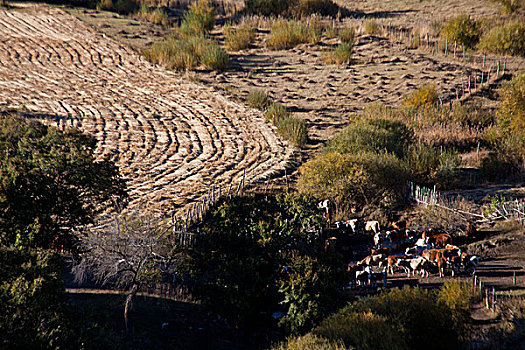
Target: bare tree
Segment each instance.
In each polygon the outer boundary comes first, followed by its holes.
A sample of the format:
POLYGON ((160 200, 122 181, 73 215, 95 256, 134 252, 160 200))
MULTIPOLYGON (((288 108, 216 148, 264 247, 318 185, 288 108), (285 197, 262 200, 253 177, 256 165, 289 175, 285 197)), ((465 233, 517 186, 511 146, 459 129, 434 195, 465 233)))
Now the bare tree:
POLYGON ((162 275, 171 269, 176 259, 173 255, 167 238, 170 231, 169 225, 151 216, 116 216, 114 225, 108 225, 89 230, 82 240, 82 250, 81 259, 73 268, 73 272, 77 281, 82 282, 91 277, 96 282, 126 291, 126 298, 124 310, 124 318, 126 331, 129 338, 132 333, 132 326, 129 315, 133 305, 133 300, 143 285, 158 282, 162 275))

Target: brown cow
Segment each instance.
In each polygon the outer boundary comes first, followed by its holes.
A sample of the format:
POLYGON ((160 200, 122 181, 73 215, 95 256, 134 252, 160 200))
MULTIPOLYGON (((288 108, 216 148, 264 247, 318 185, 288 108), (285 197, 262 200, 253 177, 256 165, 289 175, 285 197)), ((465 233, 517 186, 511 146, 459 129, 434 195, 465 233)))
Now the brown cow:
POLYGON ((387 257, 383 254, 379 254, 375 255, 372 255, 368 256, 362 260, 357 263, 358 265, 375 266, 379 266, 380 262, 384 260, 387 257))
POLYGON ((440 277, 444 277, 446 262, 444 255, 445 250, 443 249, 430 249, 432 250, 427 250, 423 251, 422 256, 423 257, 436 264, 438 268, 439 275, 440 277))
POLYGON ((383 247, 384 248, 375 249, 371 249, 371 255, 383 254, 387 256, 390 254, 389 248, 383 247))
POLYGON ((449 234, 441 233, 443 234, 438 234, 431 236, 427 237, 426 242, 428 244, 434 245, 435 246, 444 247, 448 244, 452 244, 452 239, 450 235, 449 234))

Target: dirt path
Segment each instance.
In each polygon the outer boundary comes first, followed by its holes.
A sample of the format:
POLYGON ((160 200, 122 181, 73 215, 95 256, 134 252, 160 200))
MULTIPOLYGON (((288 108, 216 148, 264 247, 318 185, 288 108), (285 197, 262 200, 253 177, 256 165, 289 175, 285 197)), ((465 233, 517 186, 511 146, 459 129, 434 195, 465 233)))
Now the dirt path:
POLYGON ((128 182, 131 198, 131 206, 135 208, 147 206, 179 207, 202 196, 212 184, 225 188, 233 180, 237 181, 245 169, 248 182, 266 178, 285 167, 294 152, 293 148, 282 142, 258 114, 201 85, 185 81, 170 72, 149 63, 134 51, 89 28, 77 19, 56 8, 45 6, 28 5, 22 9, 0 10, 0 108, 14 108, 23 109, 47 119, 49 123, 65 127, 73 126, 94 134, 100 142, 97 151, 100 157, 108 156, 115 160, 128 182))

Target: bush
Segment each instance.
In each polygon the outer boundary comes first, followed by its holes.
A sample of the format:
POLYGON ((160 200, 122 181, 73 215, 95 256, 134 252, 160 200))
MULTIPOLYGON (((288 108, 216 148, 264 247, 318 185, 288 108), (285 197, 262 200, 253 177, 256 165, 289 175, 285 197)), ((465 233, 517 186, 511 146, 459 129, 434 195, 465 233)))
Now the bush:
POLYGON ((411 172, 417 176, 421 176, 425 177, 430 175, 438 167, 439 163, 439 152, 437 148, 429 146, 424 143, 417 143, 417 144, 409 146, 406 152, 405 158, 404 158, 407 165, 411 172))
POLYGON ((265 119, 271 122, 273 125, 278 126, 281 120, 285 119, 290 117, 290 113, 287 110, 282 104, 278 103, 272 103, 264 114, 265 119))
POLYGON ((384 151, 395 154, 399 157, 403 155, 405 147, 409 144, 412 138, 412 131, 403 123, 386 119, 357 120, 354 124, 348 126, 332 138, 327 144, 326 151, 330 152, 335 151, 343 153, 355 153, 365 151, 381 152, 384 151))
POLYGON ((376 35, 380 33, 381 31, 379 25, 376 21, 375 19, 367 19, 364 25, 364 30, 366 34, 372 35, 376 35))
POLYGON ((521 74, 512 80, 501 92, 501 102, 500 107, 497 113, 498 123, 502 129, 509 131, 518 136, 525 139, 525 74, 521 74))
POLYGON ((255 14, 265 16, 278 16, 287 17, 291 16, 297 18, 317 13, 326 16, 335 16, 339 10, 339 7, 331 0, 245 0, 245 11, 250 14, 255 14))
POLYGON ((285 49, 289 49, 303 43, 314 43, 318 41, 320 37, 320 33, 318 29, 313 28, 309 28, 300 22, 295 21, 277 20, 272 26, 270 35, 267 40, 266 43, 269 48, 278 50, 285 49))
POLYGON ((326 52, 323 58, 324 58, 325 63, 330 64, 350 64, 351 62, 352 56, 353 44, 349 43, 342 43, 336 47, 333 51, 326 52))
POLYGON ((478 292, 471 282, 448 281, 441 287, 437 295, 437 300, 447 306, 448 309, 452 311, 452 316, 454 320, 455 328, 461 336, 466 336, 471 322, 470 319, 470 308, 478 299, 478 292))
POLYGON ((273 348, 273 350, 346 350, 347 348, 343 345, 341 341, 331 341, 327 339, 309 333, 303 336, 294 337, 290 337, 286 342, 279 345, 273 348))
POLYGON ((367 152, 344 154, 340 154, 336 152, 327 152, 319 155, 301 166, 297 187, 300 193, 318 198, 328 198, 336 205, 336 216, 355 204, 359 205, 370 204, 393 204, 402 198, 403 193, 408 175, 405 165, 395 156, 388 154, 379 154, 367 152))
POLYGON ((442 29, 441 34, 444 38, 448 39, 448 41, 452 43, 455 41, 459 44, 464 46, 467 48, 472 48, 478 43, 479 39, 481 33, 479 24, 474 20, 470 19, 469 15, 463 14, 458 15, 458 16, 448 19, 442 29))
POLYGON ((250 107, 255 108, 261 110, 265 110, 270 104, 270 99, 267 93, 261 90, 254 90, 249 93, 247 97, 247 102, 250 107))
POLYGON ((439 159, 439 164, 436 170, 434 177, 435 180, 440 189, 447 189, 453 187, 458 181, 458 174, 459 158, 456 152, 441 148, 439 159))
POLYGON ((255 14, 263 16, 285 16, 288 12, 290 4, 290 0, 245 0, 245 11, 250 14, 255 14))
POLYGON ((128 14, 134 12, 138 7, 138 2, 135 0, 101 0, 97 5, 97 9, 100 10, 114 11, 120 14, 128 14))
POLYGON ((355 42, 356 35, 355 30, 354 28, 344 28, 339 31, 339 36, 342 43, 348 43, 353 45, 355 42))
POLYGON ((435 106, 438 101, 438 97, 435 85, 433 84, 425 84, 405 97, 403 101, 403 105, 408 108, 417 109, 427 106, 435 106))
POLYGON ((152 10, 145 4, 143 3, 138 11, 135 15, 135 17, 141 20, 145 20, 151 22, 155 24, 164 26, 166 27, 170 25, 170 21, 168 15, 164 10, 160 8, 156 8, 152 10))
POLYGON ((361 350, 386 350, 407 349, 407 345, 399 331, 392 324, 388 318, 374 314, 370 311, 360 312, 338 313, 328 318, 318 327, 312 333, 323 337, 332 341, 342 341, 346 349, 351 346, 361 350))
POLYGON ((225 45, 226 49, 233 51, 238 51, 244 49, 249 48, 251 44, 255 38, 255 30, 252 28, 245 25, 234 30, 230 27, 226 26, 224 27, 225 41, 225 45))
POLYGON ((479 49, 501 55, 506 54, 520 56, 525 56, 525 24, 521 20, 516 22, 509 22, 502 25, 496 26, 482 36, 479 45, 479 49))
POLYGON ((204 34, 212 30, 215 24, 215 10, 210 0, 197 0, 190 5, 188 11, 184 15, 180 28, 180 32, 184 35, 191 36, 204 34))
POLYGON ((292 117, 287 117, 280 120, 278 124, 278 133, 284 137, 292 142, 295 146, 301 147, 305 145, 308 139, 308 135, 306 123, 304 120, 292 117))
POLYGON ((166 65, 170 69, 182 70, 193 69, 201 66, 207 69, 222 70, 228 67, 229 61, 229 56, 218 45, 215 41, 199 36, 190 36, 182 38, 170 37, 163 41, 154 44, 144 52, 145 56, 151 61, 157 63, 166 65))

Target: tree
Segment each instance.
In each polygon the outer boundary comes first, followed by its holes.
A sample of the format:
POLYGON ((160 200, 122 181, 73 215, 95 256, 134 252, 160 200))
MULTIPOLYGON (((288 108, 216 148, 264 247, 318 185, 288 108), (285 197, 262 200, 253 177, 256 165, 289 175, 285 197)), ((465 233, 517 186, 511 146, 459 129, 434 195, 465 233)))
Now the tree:
MULTIPOLYGON (((275 324, 271 314, 283 309, 288 321, 282 324, 290 329, 297 330, 309 325, 327 312, 332 301, 317 296, 324 291, 323 282, 333 286, 338 279, 327 281, 326 276, 334 277, 334 266, 339 267, 341 262, 335 252, 329 260, 323 249, 324 238, 319 234, 322 221, 321 212, 315 207, 315 203, 299 196, 268 197, 262 196, 246 196, 221 200, 210 212, 202 228, 202 233, 188 252, 186 264, 194 283, 193 292, 211 311, 224 317, 234 326, 240 328, 260 328, 275 324), (310 270, 313 279, 300 279, 298 275, 310 270), (315 311, 307 306, 315 304, 315 311), (305 288, 298 288, 299 284, 305 288)), ((342 284, 333 288, 341 291, 342 284)))
POLYGON ((73 249, 76 233, 81 226, 91 223, 94 214, 98 208, 114 201, 122 201, 126 198, 125 184, 116 167, 110 160, 96 160, 94 153, 96 145, 96 139, 73 129, 64 133, 55 128, 44 125, 37 121, 8 114, 0 114, 0 243, 5 246, 73 249))
POLYGON ((122 216, 116 218, 114 225, 107 225, 89 231, 82 239, 81 243, 82 251, 80 261, 73 267, 73 272, 77 281, 84 281, 91 277, 95 282, 125 290, 126 296, 124 311, 124 320, 128 336, 132 336, 132 324, 130 318, 134 298, 142 286, 158 282, 162 274, 169 271, 176 259, 177 254, 172 254, 168 240, 169 225, 163 221, 150 216, 140 216, 130 217, 122 216))

